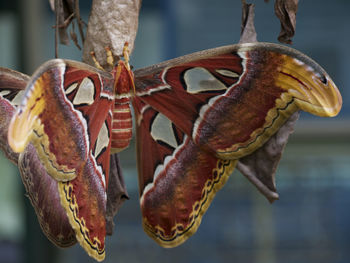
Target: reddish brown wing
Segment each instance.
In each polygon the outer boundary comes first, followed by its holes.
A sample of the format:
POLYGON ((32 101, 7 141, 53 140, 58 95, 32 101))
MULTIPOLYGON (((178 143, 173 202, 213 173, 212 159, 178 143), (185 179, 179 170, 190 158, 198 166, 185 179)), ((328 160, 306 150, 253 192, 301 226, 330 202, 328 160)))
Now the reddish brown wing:
POLYGON ((145 231, 160 244, 167 247, 175 246, 183 242, 196 231, 202 216, 216 192, 225 182, 238 159, 252 153, 268 140, 294 112, 300 109, 321 116, 334 116, 339 112, 342 102, 340 94, 327 73, 308 57, 294 50, 275 44, 257 43, 224 47, 197 53, 173 60, 135 72, 136 97, 133 102, 137 119, 137 148, 141 203, 145 231), (223 175, 219 181, 212 178, 218 174, 223 175), (213 187, 214 191, 208 190, 207 186, 213 187))
POLYGON ((5 68, 0 68, 0 148, 3 150, 7 157, 9 159, 17 165, 18 159, 18 154, 12 151, 12 150, 8 144, 7 137, 8 127, 11 119, 15 111, 16 106, 20 100, 24 91, 25 86, 29 80, 29 76, 23 74, 19 72, 5 68))
POLYGON ((12 148, 18 151, 23 150, 29 141, 33 143, 46 170, 56 180, 61 203, 67 213, 69 221, 81 246, 86 250, 88 254, 98 260, 103 260, 105 255, 105 248, 104 244, 106 232, 106 193, 109 169, 112 113, 114 103, 113 80, 111 75, 82 63, 65 60, 52 60, 41 66, 32 77, 28 85, 23 99, 11 122, 9 129, 9 142, 12 148))
POLYGON ((34 208, 41 227, 46 236, 56 245, 62 247, 70 246, 76 243, 75 235, 64 209, 61 205, 57 189, 57 182, 51 177, 47 173, 40 161, 34 147, 30 143, 24 152, 20 154, 14 153, 8 144, 7 139, 8 125, 24 92, 25 87, 30 78, 22 73, 4 68, 0 68, 0 135, 0 146, 10 160, 19 166, 21 177, 31 202, 34 208))

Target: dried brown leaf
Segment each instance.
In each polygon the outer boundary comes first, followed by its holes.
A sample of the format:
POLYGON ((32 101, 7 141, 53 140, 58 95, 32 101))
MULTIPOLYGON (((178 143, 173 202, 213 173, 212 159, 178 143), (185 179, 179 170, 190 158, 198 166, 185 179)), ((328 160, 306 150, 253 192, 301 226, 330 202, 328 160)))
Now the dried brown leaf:
POLYGON ((119 163, 119 159, 117 154, 111 155, 110 166, 110 172, 108 185, 107 196, 106 220, 106 231, 107 235, 113 235, 114 224, 113 219, 117 213, 119 209, 125 200, 129 199, 128 195, 124 181, 121 168, 119 163))
POLYGON ((75 32, 74 31, 74 22, 76 21, 81 39, 83 43, 85 38, 83 30, 84 22, 81 20, 79 6, 79 0, 49 0, 51 7, 54 12, 56 17, 55 34, 55 56, 58 57, 58 39, 62 45, 69 45, 70 41, 69 36, 70 35, 72 40, 77 47, 81 49, 80 45, 78 44, 78 40, 75 32), (70 25, 72 25, 72 29, 69 35, 67 31, 70 25))
POLYGON ((295 112, 288 120, 264 145, 252 154, 240 159, 237 165, 237 169, 250 180, 267 199, 272 202, 279 198, 276 191, 275 176, 276 170, 289 136, 294 131, 294 126, 299 116, 299 112, 295 112))
POLYGON ((241 34, 239 43, 257 42, 257 36, 254 24, 254 4, 248 4, 244 1, 242 1, 242 17, 241 30, 241 34))
POLYGON ((69 38, 68 34, 67 29, 73 18, 74 12, 74 0, 69 0, 65 1, 61 0, 53 0, 53 5, 51 2, 51 7, 53 7, 53 11, 55 12, 56 19, 56 23, 55 30, 58 32, 59 38, 61 44, 68 45, 69 43, 69 38))
POLYGON ((298 7, 298 0, 275 0, 275 7, 274 5, 276 15, 279 19, 281 24, 281 30, 278 39, 280 42, 288 44, 292 44, 292 40, 291 40, 295 33, 296 23, 296 15, 298 7))

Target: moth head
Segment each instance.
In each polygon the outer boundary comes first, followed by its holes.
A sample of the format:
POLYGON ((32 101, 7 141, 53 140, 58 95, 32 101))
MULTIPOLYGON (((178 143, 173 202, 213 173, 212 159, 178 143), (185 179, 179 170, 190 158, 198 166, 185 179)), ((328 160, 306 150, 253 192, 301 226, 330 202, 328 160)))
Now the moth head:
POLYGON ((135 93, 134 77, 132 72, 128 63, 124 62, 123 60, 119 60, 117 65, 115 68, 115 75, 114 88, 116 96, 122 95, 126 95, 130 93, 130 91, 134 93, 135 93))

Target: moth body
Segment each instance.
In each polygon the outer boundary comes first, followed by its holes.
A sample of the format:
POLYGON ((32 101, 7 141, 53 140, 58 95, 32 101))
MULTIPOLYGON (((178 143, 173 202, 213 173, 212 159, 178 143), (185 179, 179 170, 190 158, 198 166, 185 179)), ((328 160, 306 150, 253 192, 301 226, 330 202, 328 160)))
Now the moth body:
POLYGON ((126 65, 123 61, 119 61, 119 62, 114 71, 115 77, 114 87, 115 97, 115 102, 113 111, 112 126, 112 135, 111 144, 112 152, 119 152, 126 148, 129 144, 132 137, 132 118, 130 104, 130 98, 132 97, 134 88, 133 75, 126 65))

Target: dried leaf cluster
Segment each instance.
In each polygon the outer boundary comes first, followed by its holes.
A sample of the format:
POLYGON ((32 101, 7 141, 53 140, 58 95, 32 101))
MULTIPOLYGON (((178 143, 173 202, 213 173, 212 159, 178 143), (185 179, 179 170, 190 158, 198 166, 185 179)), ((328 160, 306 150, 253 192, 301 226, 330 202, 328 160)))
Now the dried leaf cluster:
MULTIPOLYGON (((281 43, 290 44, 292 44, 292 37, 294 36, 296 27, 296 15, 298 8, 298 1, 300 0, 275 0, 274 9, 276 16, 279 18, 281 26, 281 30, 278 39, 281 43)), ((265 0, 266 3, 270 0, 265 0)))

